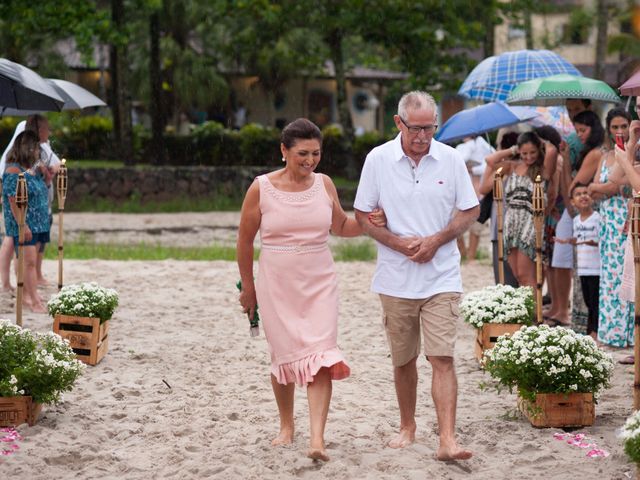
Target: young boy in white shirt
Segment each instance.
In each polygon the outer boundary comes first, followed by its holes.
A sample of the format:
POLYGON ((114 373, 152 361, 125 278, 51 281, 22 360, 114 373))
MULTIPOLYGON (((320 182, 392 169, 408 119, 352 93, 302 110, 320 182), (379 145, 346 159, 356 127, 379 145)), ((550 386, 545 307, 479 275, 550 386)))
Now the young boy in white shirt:
POLYGON ((574 238, 563 240, 555 239, 559 243, 565 243, 569 242, 576 246, 577 258, 577 270, 581 283, 584 300, 588 310, 587 333, 595 339, 597 334, 598 326, 599 286, 600 271, 599 234, 601 219, 599 213, 593 210, 593 200, 588 192, 588 185, 579 183, 573 187, 571 193, 571 203, 578 213, 573 220, 573 228, 574 238))

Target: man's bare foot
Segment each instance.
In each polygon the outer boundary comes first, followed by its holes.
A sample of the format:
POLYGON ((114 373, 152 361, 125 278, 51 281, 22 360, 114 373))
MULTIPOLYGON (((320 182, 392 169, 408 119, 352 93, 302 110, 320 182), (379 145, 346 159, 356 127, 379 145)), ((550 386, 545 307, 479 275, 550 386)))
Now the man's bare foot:
POLYGON ((16 291, 15 287, 11 286, 3 286, 1 290, 4 293, 8 293, 11 297, 15 297, 16 293, 16 291))
POLYGON ((324 448, 319 449, 317 448, 309 448, 307 451, 307 457, 313 460, 319 461, 323 461, 325 462, 330 460, 329 456, 324 448))
POLYGON ((293 443, 293 430, 284 429, 280 431, 280 432, 276 438, 272 440, 271 444, 274 446, 287 445, 293 443))
POLYGON ((47 286, 49 285, 49 281, 45 278, 43 277, 37 279, 37 285, 40 286, 47 286))
POLYGON ((415 442, 415 428, 402 428, 398 434, 393 439, 388 442, 388 446, 392 448, 404 448, 415 442))
POLYGON ((454 444, 453 446, 449 447, 440 446, 436 456, 438 461, 463 460, 468 460, 473 456, 472 452, 463 449, 454 444))

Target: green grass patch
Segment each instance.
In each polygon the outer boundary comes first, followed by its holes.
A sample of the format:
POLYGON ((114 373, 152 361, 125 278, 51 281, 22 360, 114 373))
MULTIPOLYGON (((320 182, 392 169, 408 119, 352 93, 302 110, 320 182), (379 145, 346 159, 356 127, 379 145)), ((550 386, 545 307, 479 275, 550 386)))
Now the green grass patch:
MULTIPOLYGON (((178 260, 212 261, 217 260, 236 261, 236 247, 226 246, 194 247, 172 247, 145 243, 129 244, 94 243, 85 241, 66 242, 64 246, 64 259, 83 260, 95 259, 108 260, 134 260, 149 261, 173 259, 178 260)), ((57 258, 57 250, 51 246, 45 250, 45 258, 53 260, 57 258)))
MULTIPOLYGON (((125 261, 129 260, 150 261, 173 259, 178 260, 211 261, 219 260, 228 261, 236 261, 236 250, 234 246, 215 245, 206 247, 175 247, 141 242, 137 244, 93 243, 83 238, 78 241, 65 242, 64 249, 64 258, 71 260, 88 260, 92 259, 125 261)), ((332 248, 335 261, 372 261, 376 259, 376 250, 374 244, 368 240, 355 243, 345 243, 332 248)), ((57 260, 57 250, 54 243, 45 250, 45 258, 51 260, 57 260)), ((254 251, 254 259, 257 260, 259 253, 259 248, 254 251)))
POLYGON ((105 199, 93 199, 87 198, 77 202, 73 202, 65 204, 65 210, 73 212, 97 212, 120 213, 167 213, 190 212, 229 211, 236 211, 240 210, 242 203, 242 198, 234 198, 222 195, 212 195, 211 197, 201 198, 183 196, 174 198, 166 201, 148 202, 142 203, 138 197, 134 197, 118 203, 105 199))
POLYGON ((337 188, 349 188, 356 189, 358 185, 358 181, 356 180, 350 180, 346 178, 342 177, 332 177, 334 184, 337 188))
POLYGON ((125 167, 123 161, 109 160, 85 159, 75 159, 69 160, 69 158, 66 162, 66 166, 71 169, 92 168, 98 168, 113 169, 125 167))
POLYGON ((377 256, 376 248, 373 242, 366 240, 361 241, 340 243, 332 249, 335 261, 349 262, 350 261, 372 261, 376 260, 377 256))

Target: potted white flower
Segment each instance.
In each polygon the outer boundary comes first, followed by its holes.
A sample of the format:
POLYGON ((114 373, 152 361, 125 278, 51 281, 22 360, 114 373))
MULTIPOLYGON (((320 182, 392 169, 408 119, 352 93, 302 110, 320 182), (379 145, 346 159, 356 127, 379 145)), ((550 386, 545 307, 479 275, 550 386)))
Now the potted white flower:
POLYGON ((620 431, 620 438, 622 439, 624 451, 633 463, 634 462, 640 469, 640 409, 626 420, 625 424, 620 431))
POLYGON ((104 356, 108 349, 108 342, 109 322, 118 304, 118 295, 115 290, 101 287, 92 282, 70 285, 62 288, 58 294, 52 296, 47 305, 49 314, 54 317, 53 331, 68 339, 79 359, 91 365, 96 365, 104 356))
POLYGON ((533 290, 529 287, 523 287, 515 288, 508 285, 499 284, 486 287, 482 289, 465 295, 460 305, 460 312, 464 321, 477 329, 476 349, 476 357, 481 361, 484 351, 493 348, 498 336, 512 334, 523 326, 532 325, 534 318, 534 305, 533 290))
POLYGON ((592 425, 595 417, 594 403, 600 391, 609 386, 614 366, 612 356, 599 349, 592 337, 579 334, 572 330, 541 325, 525 327, 509 336, 500 337, 493 348, 485 353, 485 369, 498 383, 498 387, 507 387, 511 392, 515 387, 519 396, 518 406, 535 427, 567 427, 592 425))
POLYGON ((60 401, 63 392, 70 391, 85 367, 82 363, 77 360, 73 351, 65 340, 52 332, 41 334, 19 327, 8 320, 0 319, 0 427, 15 426, 23 423, 34 424, 43 404, 56 403, 60 401))

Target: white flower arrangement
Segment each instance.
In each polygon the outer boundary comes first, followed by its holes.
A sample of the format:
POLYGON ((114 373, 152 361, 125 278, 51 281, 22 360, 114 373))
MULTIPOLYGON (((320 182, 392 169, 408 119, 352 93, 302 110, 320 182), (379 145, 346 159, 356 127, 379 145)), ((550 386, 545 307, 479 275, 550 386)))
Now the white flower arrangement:
POLYGON ((100 318, 101 323, 111 318, 115 309, 118 305, 118 293, 114 290, 98 286, 95 282, 70 285, 63 287, 58 294, 52 296, 47 305, 49 313, 52 317, 58 314, 86 317, 100 318))
POLYGON ((623 447, 625 452, 633 462, 640 465, 640 409, 626 420, 625 424, 621 429, 619 435, 623 442, 623 447))
POLYGON ((514 288, 508 285, 499 285, 489 286, 465 295, 460 305, 460 312, 465 322, 477 328, 481 328, 486 323, 531 325, 534 317, 534 307, 533 290, 529 287, 514 288))
POLYGON ((579 334, 570 329, 554 328, 544 325, 524 327, 510 336, 500 336, 493 349, 484 352, 485 370, 501 384, 511 391, 515 386, 522 397, 532 399, 536 393, 592 393, 596 399, 599 392, 608 386, 613 372, 614 364, 611 355, 599 349, 592 337, 579 334))
POLYGON ((37 403, 54 403, 60 401, 63 392, 71 390, 76 380, 85 369, 85 365, 76 359, 75 354, 67 342, 54 332, 36 333, 13 324, 8 320, 0 319, 0 397, 6 397, 28 395, 37 403))

